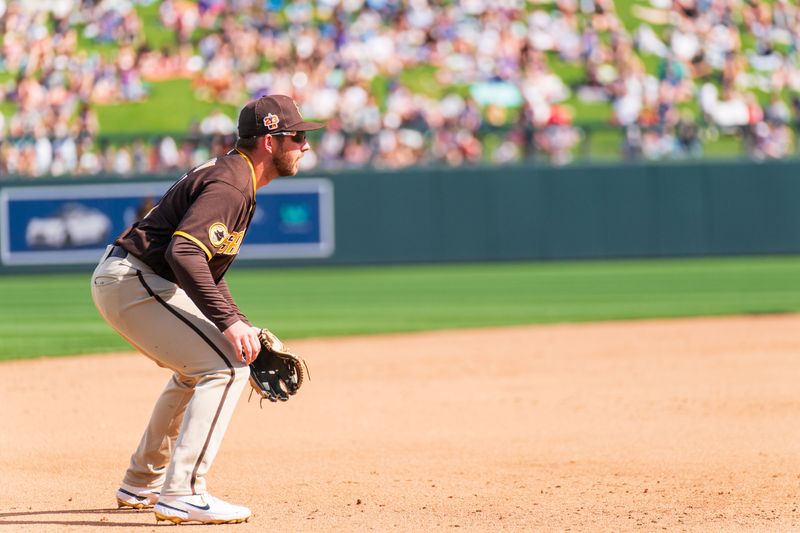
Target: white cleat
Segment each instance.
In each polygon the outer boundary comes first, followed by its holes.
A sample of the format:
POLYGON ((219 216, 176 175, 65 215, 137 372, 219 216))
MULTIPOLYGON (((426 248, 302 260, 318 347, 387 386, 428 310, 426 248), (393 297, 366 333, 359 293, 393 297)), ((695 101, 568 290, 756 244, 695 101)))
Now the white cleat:
POLYGON ((156 522, 164 520, 177 524, 188 522, 199 522, 205 524, 216 524, 239 523, 247 521, 252 512, 246 507, 233 505, 205 493, 205 494, 182 496, 161 496, 155 505, 154 510, 156 522))
POLYGON ((116 492, 116 496, 118 508, 131 508, 136 509, 153 508, 159 497, 159 489, 135 487, 123 484, 116 492))

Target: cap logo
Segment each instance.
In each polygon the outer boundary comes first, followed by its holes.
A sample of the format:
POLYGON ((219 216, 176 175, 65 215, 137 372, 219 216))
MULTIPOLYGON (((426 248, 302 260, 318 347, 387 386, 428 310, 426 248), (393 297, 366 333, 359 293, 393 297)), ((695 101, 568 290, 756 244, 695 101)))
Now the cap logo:
POLYGON ((277 129, 280 120, 278 116, 271 113, 269 113, 263 118, 263 123, 266 128, 271 131, 277 129))

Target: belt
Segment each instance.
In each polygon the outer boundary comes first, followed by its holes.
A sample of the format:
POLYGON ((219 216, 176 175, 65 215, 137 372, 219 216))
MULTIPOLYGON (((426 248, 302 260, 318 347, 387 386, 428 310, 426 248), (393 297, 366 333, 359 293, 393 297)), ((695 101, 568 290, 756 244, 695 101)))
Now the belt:
POLYGON ((108 258, 124 258, 128 256, 128 251, 121 247, 117 245, 113 246, 108 258))

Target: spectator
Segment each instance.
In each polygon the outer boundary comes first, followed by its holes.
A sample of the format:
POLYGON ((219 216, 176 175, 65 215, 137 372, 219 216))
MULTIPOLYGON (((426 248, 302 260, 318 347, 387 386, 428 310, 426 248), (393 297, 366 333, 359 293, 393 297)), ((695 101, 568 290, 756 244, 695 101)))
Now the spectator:
POLYGON ((214 135, 231 135, 235 133, 236 127, 232 118, 224 114, 220 109, 215 109, 212 113, 203 119, 200 124, 200 133, 207 136, 214 135))
POLYGON ((764 111, 765 119, 769 122, 779 124, 788 124, 790 121, 790 111, 788 105, 784 102, 779 93, 775 92, 771 95, 770 101, 764 111))
POLYGON ((699 137, 699 130, 694 120, 692 113, 685 109, 680 115, 680 118, 675 127, 676 132, 677 152, 678 156, 695 158, 702 155, 702 146, 699 137))
POLYGON ((629 35, 611 0, 559 0, 552 4, 534 3, 336 2, 308 3, 155 0, 163 28, 175 38, 155 48, 145 42, 136 6, 145 0, 30 2, 9 0, 0 16, 3 38, 0 68, 16 80, 0 92, 16 111, 0 120, 0 141, 8 135, 0 150, 0 172, 34 175, 80 172, 159 172, 188 166, 231 146, 233 119, 216 109, 184 138, 162 137, 151 146, 143 138, 103 146, 95 106, 147 101, 149 83, 178 77, 190 78, 196 98, 235 103, 268 91, 293 95, 308 115, 338 123, 322 136, 316 153, 303 164, 324 167, 378 166, 392 168, 429 163, 450 165, 516 161, 540 153, 557 165, 569 162, 582 135, 569 110, 577 102, 611 108, 613 123, 625 128, 623 153, 630 157, 671 157, 702 153, 701 131, 706 121, 726 134, 750 131, 754 153, 773 158, 792 145, 790 127, 800 105, 795 95, 791 111, 780 95, 800 92, 800 16, 790 1, 656 0, 630 8, 638 28, 629 35), (520 101, 486 101, 475 96, 477 87, 507 90, 520 101), (113 55, 89 52, 80 42, 115 43, 113 55), (754 95, 757 90, 771 92, 770 103, 762 110, 754 95), (696 100, 701 112, 691 118, 684 110, 696 100))

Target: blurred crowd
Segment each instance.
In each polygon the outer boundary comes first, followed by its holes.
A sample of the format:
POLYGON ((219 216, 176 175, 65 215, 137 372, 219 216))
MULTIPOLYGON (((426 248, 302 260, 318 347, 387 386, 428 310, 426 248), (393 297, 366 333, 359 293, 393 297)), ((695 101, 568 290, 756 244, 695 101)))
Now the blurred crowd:
POLYGON ((0 0, 0 30, 3 50, 0 67, 0 93, 14 111, 0 115, 0 175, 134 174, 182 170, 230 147, 235 139, 235 118, 217 111, 197 122, 184 134, 135 139, 104 136, 95 113, 97 106, 147 100, 149 83, 175 78, 190 78, 197 98, 236 106, 263 93, 287 93, 300 103, 304 115, 329 122, 304 161, 305 168, 400 168, 415 165, 451 165, 537 161, 565 164, 580 156, 597 130, 584 127, 575 109, 611 109, 607 127, 620 132, 617 153, 627 159, 702 157, 710 143, 721 137, 734 138, 752 158, 782 158, 794 153, 794 135, 800 114, 800 9, 790 0, 650 0, 648 5, 632 3, 628 32, 612 0, 459 0, 444 3, 425 0, 320 0, 315 2, 272 0, 55 0, 44 2, 0 0), (157 6, 161 25, 173 41, 157 50, 149 47, 137 6, 157 6))

